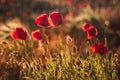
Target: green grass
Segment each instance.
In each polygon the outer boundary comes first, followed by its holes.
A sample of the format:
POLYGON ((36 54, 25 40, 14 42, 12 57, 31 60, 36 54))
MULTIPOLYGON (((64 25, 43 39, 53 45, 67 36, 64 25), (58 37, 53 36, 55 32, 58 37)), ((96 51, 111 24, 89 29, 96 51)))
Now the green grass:
MULTIPOLYGON (((90 51, 87 47, 89 46, 87 44, 85 51, 86 52, 82 52, 83 49, 79 48, 81 49, 78 51, 75 50, 75 47, 74 42, 70 43, 74 45, 70 46, 67 44, 62 44, 53 51, 50 51, 52 50, 48 48, 49 44, 43 47, 40 47, 39 45, 36 47, 35 47, 38 42, 32 41, 12 41, 5 44, 1 43, 0 46, 0 51, 4 53, 3 55, 5 55, 5 61, 3 62, 6 67, 6 73, 8 73, 4 78, 4 76, 0 76, 0 79, 2 80, 6 80, 8 76, 12 73, 10 73, 9 74, 9 69, 13 68, 17 68, 17 70, 11 72, 14 73, 18 73, 18 80, 87 80, 119 80, 118 71, 118 69, 120 66, 118 63, 118 54, 111 51, 109 51, 104 55, 95 54, 90 51)), ((1 68, 0 67, 1 71, 0 73, 4 73, 5 70, 1 68)), ((3 65, 1 62, 0 66, 3 65)), ((14 78, 14 74, 10 76, 13 76, 14 78)), ((44 45, 46 44, 41 43, 44 45)))

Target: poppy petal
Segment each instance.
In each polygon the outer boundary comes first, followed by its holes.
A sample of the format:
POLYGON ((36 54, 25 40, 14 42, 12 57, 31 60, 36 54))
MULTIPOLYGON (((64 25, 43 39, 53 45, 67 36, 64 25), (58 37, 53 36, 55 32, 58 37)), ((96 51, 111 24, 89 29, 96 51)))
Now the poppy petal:
POLYGON ((40 30, 37 30, 32 32, 32 36, 33 40, 42 40, 43 38, 42 34, 41 34, 40 30))
POLYGON ((36 16, 35 22, 37 26, 41 27, 42 26, 46 26, 46 27, 50 26, 49 21, 48 23, 48 18, 47 14, 40 14, 37 18, 36 16))
POLYGON ((62 17, 60 13, 56 11, 55 11, 51 13, 49 17, 50 17, 49 22, 52 24, 50 25, 58 26, 62 24, 63 22, 62 21, 62 17))

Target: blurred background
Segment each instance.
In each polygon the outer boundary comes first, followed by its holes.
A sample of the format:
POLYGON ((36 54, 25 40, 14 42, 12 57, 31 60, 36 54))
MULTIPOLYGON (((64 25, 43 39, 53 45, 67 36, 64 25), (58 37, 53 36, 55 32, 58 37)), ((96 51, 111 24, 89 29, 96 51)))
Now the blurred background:
POLYGON ((42 30, 41 28, 36 26, 34 22, 34 20, 38 15, 42 13, 46 13, 48 14, 52 12, 53 11, 59 11, 63 16, 64 24, 59 27, 55 30, 52 31, 47 29, 48 30, 43 33, 47 34, 50 37, 51 41, 57 41, 58 37, 55 37, 59 35, 62 40, 61 36, 62 37, 69 35, 75 40, 76 44, 80 45, 85 39, 86 38, 86 34, 81 30, 82 25, 87 22, 91 22, 90 23, 98 28, 100 34, 99 34, 98 38, 102 41, 104 41, 104 38, 107 37, 109 48, 113 49, 119 48, 120 44, 120 5, 120 0, 0 0, 0 39, 6 39, 11 40, 10 33, 15 27, 20 26, 26 28, 29 34, 31 34, 32 31, 38 29, 42 30))

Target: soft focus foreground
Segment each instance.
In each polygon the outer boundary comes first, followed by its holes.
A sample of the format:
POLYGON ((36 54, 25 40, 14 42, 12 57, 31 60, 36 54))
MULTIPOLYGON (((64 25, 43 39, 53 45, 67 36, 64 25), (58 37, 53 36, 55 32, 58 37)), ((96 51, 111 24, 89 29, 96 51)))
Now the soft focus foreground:
POLYGON ((119 29, 120 23, 119 24, 120 16, 120 11, 119 0, 113 0, 99 1, 95 0, 94 2, 91 0, 87 1, 75 0, 35 0, 27 0, 23 1, 17 0, 1 0, 0 3, 0 80, 119 80, 120 78, 120 42, 119 44, 120 38, 120 27, 119 29))

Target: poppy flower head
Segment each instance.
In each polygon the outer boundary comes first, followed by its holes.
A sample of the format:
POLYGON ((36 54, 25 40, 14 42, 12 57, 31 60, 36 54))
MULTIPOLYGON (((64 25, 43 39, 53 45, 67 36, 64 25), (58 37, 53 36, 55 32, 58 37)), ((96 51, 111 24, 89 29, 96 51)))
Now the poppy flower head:
POLYGON ((88 39, 92 40, 90 39, 92 39, 98 35, 98 31, 97 28, 93 27, 95 26, 91 26, 87 29, 87 33, 88 39))
POLYGON ((8 3, 11 7, 14 3, 13 2, 13 0, 8 0, 8 3))
POLYGON ((82 27, 83 31, 86 32, 88 31, 88 28, 92 25, 89 23, 85 23, 82 27))
POLYGON ((87 8, 88 6, 88 4, 86 3, 78 3, 77 6, 78 9, 83 8, 87 8))
POLYGON ((62 0, 62 2, 69 6, 73 6, 72 5, 74 1, 75 0, 62 0))
POLYGON ((5 4, 6 2, 6 0, 0 0, 1 5, 2 4, 5 4))
POLYGON ((43 38, 42 34, 41 34, 40 30, 37 30, 32 32, 32 36, 33 40, 42 40, 43 38))
POLYGON ((55 11, 51 13, 49 17, 49 21, 52 26, 58 26, 62 24, 62 17, 60 13, 56 11, 55 11))
POLYGON ((28 16, 28 12, 27 11, 23 11, 22 13, 22 17, 23 15, 24 17, 28 16))
POLYGON ((0 17, 0 22, 2 22, 3 21, 3 17, 1 15, 0 17))
POLYGON ((86 3, 82 3, 82 8, 87 8, 88 6, 88 4, 86 3))
POLYGON ((14 30, 11 32, 11 36, 14 40, 18 40, 20 38, 18 38, 16 30, 14 30))
POLYGON ((23 28, 19 27, 16 28, 16 29, 11 32, 11 37, 16 40, 22 39, 20 40, 27 40, 28 38, 27 33, 23 28))
POLYGON ((74 13, 70 12, 68 13, 64 16, 64 20, 65 22, 69 22, 70 18, 74 15, 72 14, 74 13))
POLYGON ((41 14, 37 17, 36 17, 35 21, 36 25, 40 27, 41 26, 46 26, 46 27, 50 26, 49 22, 48 21, 48 15, 46 14, 41 14))
POLYGON ((16 28, 17 36, 18 34, 19 39, 26 40, 27 38, 27 32, 22 28, 16 28))
POLYGON ((102 42, 95 44, 90 47, 91 51, 94 53, 103 55, 104 54, 107 52, 107 49, 102 42))
POLYGON ((12 12, 10 11, 9 11, 5 14, 9 17, 13 16, 12 15, 12 12))

